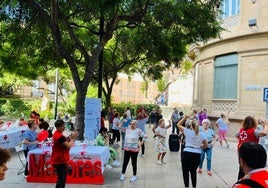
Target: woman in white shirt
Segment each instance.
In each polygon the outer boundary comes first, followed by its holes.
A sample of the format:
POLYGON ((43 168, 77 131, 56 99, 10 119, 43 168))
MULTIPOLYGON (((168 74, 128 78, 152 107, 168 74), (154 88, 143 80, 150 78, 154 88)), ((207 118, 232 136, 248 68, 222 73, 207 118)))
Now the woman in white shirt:
POLYGON ((130 182, 133 182, 137 180, 137 175, 136 177, 137 171, 137 158, 139 151, 140 146, 142 145, 147 136, 146 135, 141 129, 137 128, 137 122, 136 120, 132 120, 130 123, 130 125, 126 130, 125 134, 124 151, 124 156, 122 169, 122 173, 120 179, 120 181, 123 181, 125 179, 125 175, 126 169, 130 159, 131 158, 132 165, 133 169, 133 175, 131 179, 130 178, 130 182), (138 138, 142 137, 143 139, 141 140, 138 138))
POLYGON ((191 175, 192 187, 196 187, 197 177, 197 173, 196 171, 200 162, 201 152, 201 146, 204 150, 208 145, 205 134, 201 132, 199 132, 199 126, 197 121, 193 120, 191 121, 191 125, 189 129, 185 128, 183 124, 189 116, 186 116, 180 120, 177 125, 180 130, 184 133, 185 137, 185 147, 182 154, 182 158, 181 160, 182 164, 182 168, 184 183, 185 187, 189 187, 189 171, 191 175))

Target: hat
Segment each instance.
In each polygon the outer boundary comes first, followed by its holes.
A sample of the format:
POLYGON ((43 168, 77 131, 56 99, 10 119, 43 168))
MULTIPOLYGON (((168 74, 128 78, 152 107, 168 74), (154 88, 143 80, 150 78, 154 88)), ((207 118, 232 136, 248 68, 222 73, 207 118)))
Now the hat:
POLYGON ((264 168, 266 165, 267 155, 265 150, 260 144, 253 142, 243 142, 239 149, 239 158, 242 158, 248 167, 252 168, 253 169, 264 168))
POLYGON ((210 123, 209 119, 203 119, 202 122, 202 124, 206 123, 210 124, 210 123))

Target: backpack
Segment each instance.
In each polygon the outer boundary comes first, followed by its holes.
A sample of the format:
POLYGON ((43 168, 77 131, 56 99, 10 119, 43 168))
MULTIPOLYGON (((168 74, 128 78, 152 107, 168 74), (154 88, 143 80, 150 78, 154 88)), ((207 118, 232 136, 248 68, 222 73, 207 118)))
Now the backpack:
POLYGON ((240 180, 234 184, 241 184, 249 186, 252 188, 266 188, 257 182, 251 179, 243 179, 241 180, 240 180))

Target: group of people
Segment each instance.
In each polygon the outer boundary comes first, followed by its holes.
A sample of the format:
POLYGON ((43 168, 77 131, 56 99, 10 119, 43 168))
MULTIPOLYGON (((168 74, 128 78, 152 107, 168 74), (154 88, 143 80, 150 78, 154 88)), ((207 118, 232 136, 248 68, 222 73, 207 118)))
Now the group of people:
MULTIPOLYGON (((249 187, 267 187, 268 170, 263 168, 266 166, 267 156, 265 149, 258 143, 260 138, 267 135, 268 127, 264 127, 265 121, 259 122, 263 124, 261 131, 257 127, 257 122, 253 116, 247 116, 242 122, 242 126, 237 133, 236 136, 238 140, 238 146, 237 148, 239 165, 240 165, 238 176, 239 181, 235 183, 233 187, 243 187, 246 185, 249 187)), ((205 154, 207 158, 207 172, 211 177, 211 163, 212 149, 216 140, 216 136, 214 130, 208 126, 210 126, 210 122, 203 111, 201 125, 200 122, 200 116, 198 121, 193 118, 194 114, 185 117, 178 122, 177 126, 185 136, 185 147, 184 147, 181 161, 182 163, 182 168, 184 183, 185 187, 189 187, 189 174, 191 175, 192 187, 196 187, 197 177, 195 172, 202 173, 202 166, 205 154), (191 125, 183 125, 183 123, 187 123, 191 125)), ((221 148, 224 140, 228 149, 229 145, 226 136, 228 128, 227 126, 228 120, 224 114, 221 114, 221 116, 216 122, 219 132, 219 140, 221 148)))
MULTIPOLYGON (((197 172, 202 174, 202 168, 205 155, 207 159, 207 175, 212 176, 211 165, 211 159, 213 146, 217 140, 216 134, 212 127, 204 109, 199 113, 195 110, 189 115, 179 114, 175 108, 174 113, 179 115, 172 115, 167 125, 163 118, 159 119, 157 123, 152 129, 155 136, 155 150, 157 153, 157 164, 164 164, 167 147, 166 143, 167 129, 173 126, 173 122, 177 121, 176 127, 178 128, 177 134, 183 134, 185 139, 181 157, 182 171, 184 183, 184 187, 189 187, 190 181, 189 174, 191 178, 192 187, 196 187, 197 181, 197 172)), ((261 138, 267 135, 268 126, 265 124, 265 120, 256 121, 253 116, 248 116, 242 121, 242 125, 236 135, 238 142, 237 150, 239 166, 238 180, 233 186, 234 188, 251 187, 267 187, 267 182, 268 172, 265 168, 267 160, 267 155, 264 147, 260 144, 261 138)), ((149 114, 142 108, 137 111, 137 119, 133 119, 129 118, 129 114, 125 113, 122 120, 115 114, 112 127, 114 141, 120 141, 120 132, 122 137, 122 149, 124 153, 120 181, 124 181, 127 167, 130 160, 132 165, 133 175, 130 179, 130 183, 138 180, 137 173, 137 162, 139 151, 144 157, 145 147, 145 143, 147 139, 145 124, 149 118, 149 114)), ((54 165, 58 175, 56 187, 65 187, 67 172, 67 163, 69 159, 69 151, 77 136, 76 131, 67 138, 62 134, 65 129, 65 122, 62 120, 56 120, 55 125, 56 130, 53 135, 54 145, 53 143, 51 160, 54 165)), ((25 155, 27 158, 27 153, 32 149, 37 147, 38 139, 36 120, 29 120, 28 125, 29 129, 23 134, 23 143, 25 147, 25 155)), ((216 123, 218 130, 218 137, 220 145, 223 146, 224 141, 228 149, 229 145, 227 140, 228 118, 222 113, 216 123)), ((4 149, 0 149, 0 180, 4 179, 5 172, 7 169, 6 163, 11 157, 9 152, 4 149)), ((102 127, 96 141, 97 145, 109 145, 109 138, 108 130, 104 127, 102 127)), ((116 150, 110 147, 111 157, 110 161, 115 161, 118 155, 116 150)), ((48 127, 46 123, 41 122, 41 126, 44 130, 48 127)), ((28 175, 27 164, 25 170, 25 175, 28 175)), ((174 127, 174 135, 176 129, 174 127)))
MULTIPOLYGON (((197 176, 197 172, 202 173, 203 162, 206 156, 207 162, 207 173, 210 177, 212 175, 211 164, 213 147, 218 140, 221 148, 223 148, 224 143, 228 149, 229 145, 227 138, 227 136, 229 121, 229 113, 220 115, 215 124, 218 130, 217 134, 208 118, 206 109, 203 109, 198 113, 195 109, 190 116, 185 116, 175 108, 172 114, 168 125, 165 124, 165 120, 163 118, 157 119, 158 113, 154 108, 149 115, 149 123, 153 124, 152 130, 155 136, 154 137, 156 141, 155 146, 155 150, 157 153, 157 164, 164 164, 165 162, 164 158, 166 154, 167 146, 166 138, 167 136, 167 129, 172 126, 172 134, 178 134, 183 135, 184 139, 183 144, 181 158, 183 176, 185 187, 189 187, 189 174, 191 174, 192 186, 196 188, 197 176)), ((125 178, 125 171, 130 158, 132 159, 133 173, 133 177, 129 180, 132 182, 137 180, 137 157, 140 149, 143 157, 144 153, 144 143, 146 136, 145 126, 139 126, 139 121, 148 116, 142 109, 137 112, 137 120, 131 120, 129 126, 125 125, 124 130, 125 134, 122 140, 124 153, 124 157, 122 169, 122 174, 120 178, 122 182, 125 178), (129 131, 133 134, 132 147, 135 146, 135 149, 129 149, 129 131), (133 152, 135 153, 128 153, 133 152)), ((266 135, 264 128, 253 124, 254 131, 249 131, 250 134, 255 135, 255 140, 250 138, 253 136, 247 136, 248 139, 242 141, 242 136, 237 136, 239 141, 238 148, 238 154, 241 143, 246 143, 245 148, 249 148, 248 144, 256 146, 258 139, 266 135), (255 141, 255 145, 251 143, 255 141)), ((254 117, 248 116, 242 123, 242 128, 239 130, 238 135, 245 134, 244 131, 249 124, 247 119, 250 118, 255 122, 254 117)), ((238 179, 244 177, 246 170, 245 171, 240 163, 240 169, 238 179)), ((121 120, 117 120, 119 128, 126 117, 121 120)), ((246 157, 240 160, 247 160, 247 155, 242 155, 246 157)), ((259 124, 264 124, 264 122, 260 120, 259 124)), ((241 182, 234 185, 238 187, 241 182)), ((254 148, 258 150, 258 145, 254 148)), ((148 119, 145 119, 144 125, 148 119)), ((159 116, 162 116, 161 111, 159 116)))

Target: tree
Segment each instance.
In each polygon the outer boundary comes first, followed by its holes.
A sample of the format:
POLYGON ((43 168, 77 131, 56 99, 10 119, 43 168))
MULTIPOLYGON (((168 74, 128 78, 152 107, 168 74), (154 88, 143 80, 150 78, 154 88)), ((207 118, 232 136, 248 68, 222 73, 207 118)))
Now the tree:
POLYGON ((162 78, 162 72, 171 68, 171 67, 180 68, 181 71, 185 70, 185 66, 191 64, 185 64, 184 56, 187 52, 187 45, 201 39, 206 40, 213 36, 217 36, 217 33, 221 30, 215 19, 216 18, 209 15, 209 10, 213 9, 213 6, 203 7, 202 4, 197 4, 187 3, 184 1, 179 2, 181 3, 173 4, 163 3, 158 6, 153 7, 152 17, 150 13, 149 16, 145 15, 143 19, 143 23, 137 27, 135 26, 130 30, 125 28, 115 31, 112 42, 105 46, 104 53, 104 65, 105 63, 103 74, 105 86, 103 90, 108 106, 111 102, 111 96, 114 84, 118 84, 117 76, 119 72, 124 72, 131 76, 134 73, 139 73, 142 77, 144 81, 143 91, 145 92, 145 98, 147 95, 148 84, 150 80, 157 80, 162 78), (192 15, 196 15, 199 12, 200 23, 206 22, 207 23, 204 27, 197 23, 192 15), (167 16, 162 16, 168 12, 167 16), (194 13, 190 14, 191 9, 194 13), (213 30, 211 27, 213 24, 213 30), (201 32, 205 30, 207 32, 201 32), (205 29, 207 27, 210 29, 205 29))
MULTIPOLYGON (((85 112, 84 107, 87 90, 95 75, 99 58, 105 46, 112 37, 116 31, 127 28, 135 23, 137 35, 135 37, 136 44, 146 56, 146 63, 154 63, 161 58, 167 63, 178 63, 182 56, 186 52, 184 47, 188 42, 193 42, 199 40, 206 40, 217 35, 220 29, 216 16, 218 11, 215 7, 221 0, 206 0, 208 1, 198 0, 193 1, 185 0, 176 1, 164 0, 103 0, 97 1, 79 0, 75 1, 55 0, 48 1, 38 0, 6 0, 2 2, 1 20, 4 25, 4 29, 0 32, 3 37, 0 41, 3 45, 1 50, 5 50, 5 56, 1 56, 1 60, 5 66, 18 67, 23 67, 32 70, 38 74, 37 70, 55 67, 64 67, 68 66, 71 71, 72 76, 77 93, 76 104, 76 128, 79 132, 78 139, 83 139, 84 129, 84 116, 85 112)), ((149 71, 156 72, 151 65, 149 71)))

